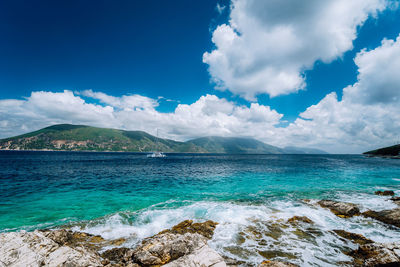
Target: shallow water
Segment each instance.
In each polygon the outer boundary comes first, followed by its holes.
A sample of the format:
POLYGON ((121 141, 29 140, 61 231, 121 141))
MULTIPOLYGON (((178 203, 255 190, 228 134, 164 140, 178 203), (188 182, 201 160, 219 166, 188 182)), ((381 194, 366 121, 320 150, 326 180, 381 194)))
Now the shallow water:
POLYGON ((29 152, 1 151, 0 156, 0 231, 27 230, 68 226, 94 234, 99 234, 108 239, 123 237, 129 239, 126 245, 133 246, 143 238, 154 234, 186 219, 201 221, 210 219, 219 222, 210 245, 222 254, 241 261, 248 265, 254 265, 268 258, 280 259, 306 266, 333 266, 350 259, 342 252, 357 247, 337 237, 331 230, 340 229, 362 234, 373 240, 381 242, 399 241, 400 229, 386 226, 371 219, 359 217, 348 219, 339 218, 326 209, 304 203, 301 199, 335 199, 359 204, 362 210, 381 210, 397 207, 387 197, 375 196, 373 191, 387 189, 400 193, 400 160, 373 158, 366 158, 360 155, 212 155, 178 154, 169 155, 165 158, 147 158, 145 154, 124 153, 44 152, 29 152), (315 221, 314 225, 291 226, 285 221, 294 215, 306 216, 315 221))

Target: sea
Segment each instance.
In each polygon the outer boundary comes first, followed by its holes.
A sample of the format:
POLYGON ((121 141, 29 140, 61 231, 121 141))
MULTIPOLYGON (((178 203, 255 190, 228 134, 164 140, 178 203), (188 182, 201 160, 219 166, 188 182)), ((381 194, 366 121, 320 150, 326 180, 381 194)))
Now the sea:
POLYGON ((242 266, 256 266, 265 259, 280 260, 306 266, 337 266, 352 259, 345 252, 355 249, 356 245, 339 237, 332 231, 338 229, 360 234, 377 242, 391 242, 400 240, 400 229, 358 215, 347 219, 338 217, 315 204, 318 200, 327 199, 350 202, 359 205, 361 211, 372 210, 378 211, 398 207, 387 197, 373 194, 378 190, 392 190, 400 197, 400 159, 369 158, 362 155, 235 155, 213 154, 169 154, 164 158, 151 158, 139 153, 55 152, 23 151, 0 151, 0 232, 25 230, 67 228, 99 235, 106 239, 126 238, 127 242, 122 246, 133 247, 146 238, 188 219, 200 222, 210 219, 219 223, 209 244, 222 255, 235 260, 242 266), (286 222, 292 216, 306 216, 315 223, 293 225, 286 222))

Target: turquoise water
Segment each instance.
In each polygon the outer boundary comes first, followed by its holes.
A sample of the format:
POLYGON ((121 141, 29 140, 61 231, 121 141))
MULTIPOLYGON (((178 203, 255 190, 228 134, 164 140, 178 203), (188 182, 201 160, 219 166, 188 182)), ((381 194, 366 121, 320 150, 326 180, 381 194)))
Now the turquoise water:
POLYGON ((396 207, 388 198, 374 195, 375 190, 389 189, 400 193, 400 160, 373 158, 367 158, 360 155, 218 155, 172 154, 164 158, 147 158, 145 154, 125 153, 43 152, 29 152, 1 151, 0 156, 0 231, 31 230, 38 228, 70 227, 111 238, 125 237, 129 240, 128 245, 134 246, 141 239, 186 219, 202 220, 213 219, 220 223, 210 244, 222 254, 254 264, 263 259, 263 244, 268 241, 268 233, 261 243, 246 237, 244 243, 238 243, 238 235, 251 226, 263 233, 268 230, 268 224, 278 223, 294 215, 306 215, 316 221, 316 227, 324 234, 312 241, 291 238, 289 232, 284 234, 277 240, 270 241, 282 250, 292 247, 289 253, 297 255, 293 259, 277 256, 304 265, 327 266, 323 258, 347 259, 345 255, 326 246, 322 249, 317 242, 330 243, 350 249, 352 244, 345 244, 328 232, 333 229, 342 228, 358 232, 378 241, 391 241, 400 237, 397 230, 364 218, 345 220, 332 215, 329 211, 306 204, 300 199, 320 199, 325 198, 342 200, 359 204, 361 208, 379 210, 396 207), (317 250, 310 257, 304 250, 310 251, 317 250), (238 252, 231 247, 240 246, 242 251, 238 252))

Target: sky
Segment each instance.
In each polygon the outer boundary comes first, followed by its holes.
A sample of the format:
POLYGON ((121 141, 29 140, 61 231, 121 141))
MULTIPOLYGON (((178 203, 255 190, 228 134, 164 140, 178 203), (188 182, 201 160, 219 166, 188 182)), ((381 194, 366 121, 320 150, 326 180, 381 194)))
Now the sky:
POLYGON ((279 147, 294 146, 317 148, 333 153, 356 153, 400 142, 400 9, 398 0, 307 0, 214 0, 192 1, 181 0, 117 1, 106 0, 98 1, 16 1, 0 1, 0 138, 17 135, 59 123, 68 123, 133 130, 141 130, 155 134, 158 128, 160 137, 182 140, 211 135, 251 137, 279 147))

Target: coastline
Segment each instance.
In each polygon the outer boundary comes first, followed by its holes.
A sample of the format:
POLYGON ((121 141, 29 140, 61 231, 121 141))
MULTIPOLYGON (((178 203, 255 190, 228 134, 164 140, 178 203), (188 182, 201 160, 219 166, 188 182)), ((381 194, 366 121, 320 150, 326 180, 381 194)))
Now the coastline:
MULTIPOLYGON (((219 267, 251 266, 268 267, 294 267, 303 265, 282 251, 263 255, 265 261, 255 262, 251 265, 226 254, 221 254, 213 244, 212 240, 215 232, 220 227, 219 223, 211 220, 199 222, 185 220, 176 225, 150 236, 146 236, 134 245, 130 244, 126 238, 109 239, 80 230, 62 227, 57 229, 37 230, 30 232, 23 231, 0 233, 0 261, 6 266, 19 266, 29 264, 33 266, 39 266, 43 263, 47 266, 114 266, 138 267, 161 266, 171 267, 188 266, 219 267)), ((350 229, 332 229, 330 233, 344 243, 353 244, 348 248, 344 248, 342 252, 351 259, 341 263, 345 266, 394 266, 400 264, 400 242, 390 243, 376 242, 359 233, 355 233, 350 229)), ((303 203, 312 207, 320 207, 330 212, 343 220, 351 220, 359 217, 370 218, 391 227, 400 228, 400 207, 381 211, 369 210, 362 212, 357 204, 332 200, 315 200, 303 199, 303 203)), ((315 222, 306 216, 294 216, 277 224, 266 224, 274 230, 269 234, 278 235, 293 228, 300 239, 308 239, 316 234, 315 222)), ((389 198, 393 203, 400 206, 400 198, 394 196, 394 191, 376 191, 375 195, 389 198)), ((250 228, 243 233, 256 239, 262 233, 250 228)))

